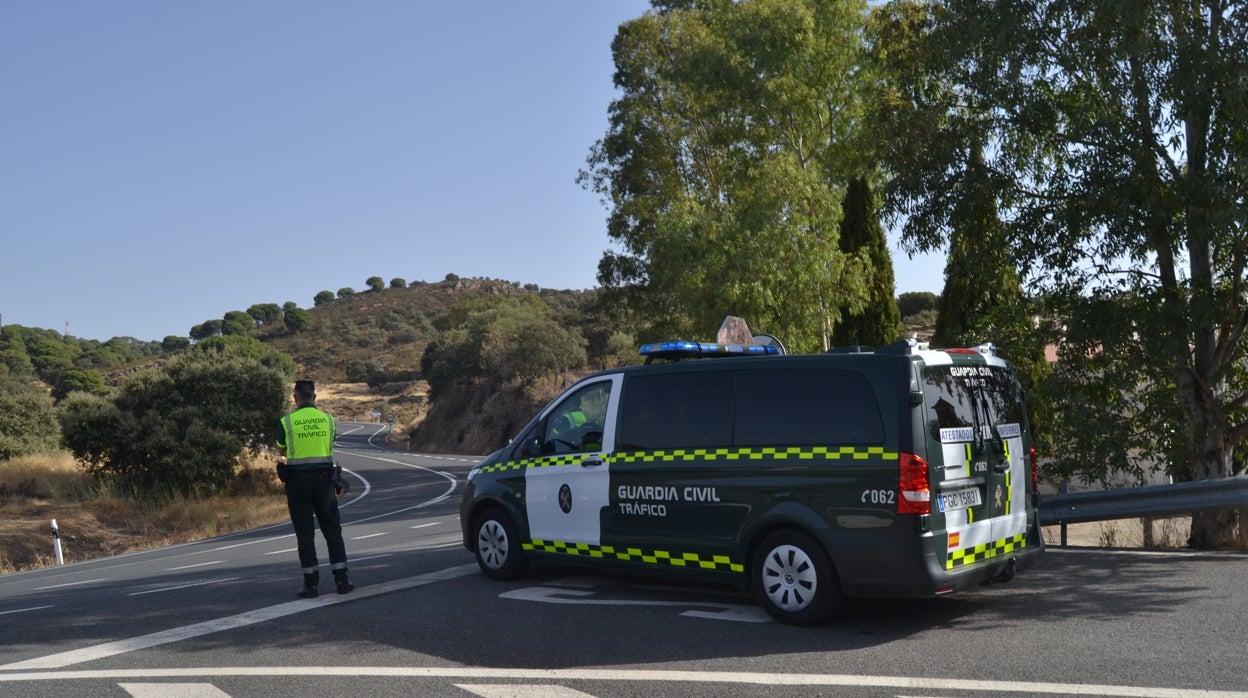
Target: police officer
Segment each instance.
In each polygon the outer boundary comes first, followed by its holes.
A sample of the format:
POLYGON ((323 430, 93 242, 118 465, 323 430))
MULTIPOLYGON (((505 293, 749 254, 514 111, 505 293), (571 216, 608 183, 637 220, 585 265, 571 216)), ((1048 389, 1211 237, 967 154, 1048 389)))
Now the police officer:
POLYGON ((298 593, 298 597, 309 598, 318 596, 319 573, 315 542, 315 528, 318 523, 327 545, 329 558, 338 594, 347 594, 354 588, 347 575, 347 560, 336 493, 337 484, 333 454, 335 435, 335 419, 315 407, 315 388, 312 380, 299 380, 293 386, 296 409, 281 420, 277 443, 278 449, 285 457, 285 463, 278 466, 279 474, 284 484, 292 523, 296 533, 298 554, 303 574, 303 587, 298 593))

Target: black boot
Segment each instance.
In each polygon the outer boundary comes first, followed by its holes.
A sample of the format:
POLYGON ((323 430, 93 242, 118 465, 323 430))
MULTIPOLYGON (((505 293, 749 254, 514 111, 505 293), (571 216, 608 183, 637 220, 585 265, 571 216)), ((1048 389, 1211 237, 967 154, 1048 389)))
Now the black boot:
POLYGON ((342 569, 333 571, 336 586, 338 594, 345 594, 350 592, 354 589, 354 585, 348 580, 346 569, 342 569))
POLYGON ((316 598, 319 594, 318 588, 319 582, 319 571, 303 574, 304 581, 302 589, 296 594, 302 598, 316 598))

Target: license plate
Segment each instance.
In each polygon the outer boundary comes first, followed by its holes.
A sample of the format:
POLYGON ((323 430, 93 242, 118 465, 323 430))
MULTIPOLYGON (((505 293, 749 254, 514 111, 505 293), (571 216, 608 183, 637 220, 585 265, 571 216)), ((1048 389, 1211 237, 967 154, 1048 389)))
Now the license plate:
POLYGON ((972 487, 945 493, 938 493, 937 498, 939 508, 941 512, 960 510, 979 505, 982 503, 980 492, 978 487, 972 487))

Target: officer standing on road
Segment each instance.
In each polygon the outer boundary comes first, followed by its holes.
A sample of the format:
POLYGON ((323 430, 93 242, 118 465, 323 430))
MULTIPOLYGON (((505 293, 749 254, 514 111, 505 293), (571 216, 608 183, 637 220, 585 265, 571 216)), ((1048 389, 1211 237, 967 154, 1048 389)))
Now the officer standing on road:
POLYGON ((296 533, 298 553, 304 581, 298 597, 309 598, 318 596, 319 573, 315 542, 315 530, 318 523, 326 542, 330 562, 338 594, 347 594, 354 588, 347 575, 347 558, 343 539, 336 491, 343 486, 334 469, 333 450, 336 431, 334 417, 315 408, 315 386, 311 380, 299 380, 293 386, 296 409, 281 420, 277 443, 278 449, 285 457, 285 463, 278 465, 279 477, 284 484, 292 523, 296 533))

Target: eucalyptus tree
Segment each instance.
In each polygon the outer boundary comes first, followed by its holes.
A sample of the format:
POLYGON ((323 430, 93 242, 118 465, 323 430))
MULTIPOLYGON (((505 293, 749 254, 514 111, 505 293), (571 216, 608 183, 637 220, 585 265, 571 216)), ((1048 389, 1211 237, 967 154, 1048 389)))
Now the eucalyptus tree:
MULTIPOLYGON (((971 0, 949 0, 939 3, 893 2, 876 10, 872 25, 878 57, 892 67, 893 89, 882 102, 882 119, 909 140, 894 139, 893 161, 909 160, 889 191, 894 210, 906 215, 905 238, 917 249, 939 248, 967 143, 983 143, 987 174, 997 195, 1010 249, 1036 293, 1042 291, 1064 328, 1055 391, 1057 461, 1062 470, 1104 479, 1110 469, 1143 474, 1156 458, 1178 479, 1215 479, 1235 472, 1235 449, 1248 434, 1248 385, 1243 338, 1248 322, 1245 225, 1248 166, 1248 7, 1242 2, 1213 1, 1109 3, 1075 0, 984 5, 971 0)), ((1191 545, 1224 546, 1235 537, 1236 519, 1231 512, 1195 516, 1191 545)))
POLYGON ((827 346, 831 330, 843 313, 861 311, 868 300, 869 261, 864 254, 842 252, 837 244, 842 192, 861 164, 851 134, 861 123, 862 28, 867 4, 859 0, 713 0, 656 2, 649 13, 621 25, 612 47, 619 97, 611 104, 609 132, 592 147, 581 182, 601 195, 609 208, 608 233, 614 245, 600 260, 598 279, 606 291, 620 295, 650 324, 646 336, 709 335, 727 313, 747 317, 752 327, 784 337, 791 348, 809 350, 827 346))

